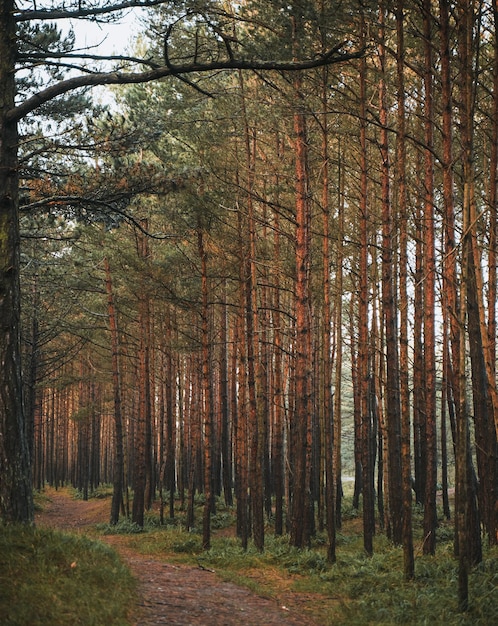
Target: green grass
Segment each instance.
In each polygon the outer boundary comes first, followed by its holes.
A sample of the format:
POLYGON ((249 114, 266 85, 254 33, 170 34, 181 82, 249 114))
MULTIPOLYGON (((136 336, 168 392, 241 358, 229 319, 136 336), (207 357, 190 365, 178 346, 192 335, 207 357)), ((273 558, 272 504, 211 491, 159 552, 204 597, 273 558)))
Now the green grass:
MULTIPOLYGON (((470 608, 466 614, 459 613, 457 599, 457 562, 453 556, 452 523, 442 523, 438 533, 438 546, 436 557, 422 556, 422 538, 419 531, 415 537, 416 566, 415 580, 406 582, 403 576, 403 557, 401 548, 394 547, 380 531, 375 538, 373 558, 364 554, 359 519, 347 520, 337 538, 337 564, 328 564, 326 557, 326 539, 322 534, 316 537, 310 549, 298 550, 289 545, 288 537, 274 537, 270 526, 267 530, 264 553, 259 552, 251 544, 247 551, 242 550, 239 541, 226 530, 233 526, 233 513, 218 506, 217 521, 225 521, 225 533, 213 532, 211 550, 203 552, 200 531, 188 532, 180 525, 159 528, 152 518, 143 533, 130 535, 128 540, 130 547, 145 554, 153 554, 171 562, 186 563, 215 571, 221 578, 243 585, 262 595, 276 599, 283 604, 290 603, 304 593, 306 600, 301 609, 323 626, 342 625, 360 626, 371 625, 388 626, 392 624, 468 626, 498 624, 498 549, 484 549, 484 562, 472 571, 470 578, 470 608)), ((420 522, 415 510, 415 526, 420 522)))
MULTIPOLYGON (((223 579, 236 583, 309 615, 321 626, 411 625, 486 626, 498 623, 498 548, 484 548, 484 561, 471 572, 469 584, 470 606, 468 613, 459 613, 457 607, 457 562, 453 556, 453 522, 444 520, 440 510, 436 557, 422 556, 422 512, 414 506, 415 580, 407 582, 403 577, 403 558, 401 548, 393 546, 380 531, 374 539, 374 556, 367 557, 363 549, 361 512, 351 509, 337 537, 337 563, 329 564, 326 558, 326 536, 318 534, 310 549, 299 550, 290 546, 288 537, 275 537, 268 523, 263 554, 250 543, 247 551, 242 550, 234 532, 235 511, 217 500, 217 514, 213 518, 212 549, 202 551, 201 528, 187 531, 184 524, 185 511, 177 510, 175 520, 165 519, 165 525, 161 527, 157 513, 147 513, 145 528, 140 529, 124 518, 116 528, 105 523, 90 532, 127 534, 126 543, 138 552, 153 555, 172 563, 184 563, 213 570, 223 579)), ((5 624, 127 624, 126 611, 133 586, 131 578, 110 549, 83 537, 17 527, 0 527, 0 623, 5 624)), ((195 519, 200 523, 202 502, 199 498, 195 519)))
POLYGON ((53 626, 130 625, 127 616, 134 598, 135 583, 131 575, 113 550, 100 542, 93 541, 85 537, 20 525, 0 525, 0 623, 7 626, 28 626, 47 625, 53 626))

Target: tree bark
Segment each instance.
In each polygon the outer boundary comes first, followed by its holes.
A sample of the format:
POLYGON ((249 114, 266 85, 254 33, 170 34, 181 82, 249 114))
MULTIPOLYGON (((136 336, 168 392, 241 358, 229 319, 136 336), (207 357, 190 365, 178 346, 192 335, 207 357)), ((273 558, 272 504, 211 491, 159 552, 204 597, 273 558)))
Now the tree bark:
POLYGON ((210 522, 214 496, 212 487, 213 435, 213 423, 214 419, 213 408, 213 392, 211 374, 211 340, 208 296, 209 292, 207 268, 207 253, 204 240, 204 232, 199 224, 197 233, 198 249, 201 266, 201 344, 202 364, 201 368, 202 374, 201 383, 202 387, 201 404, 201 412, 203 421, 204 437, 204 494, 205 500, 203 510, 203 525, 202 546, 205 551, 211 547, 211 522, 210 522))
POLYGON ((397 190, 399 212, 398 216, 400 227, 400 261, 399 265, 400 319, 400 389, 401 411, 401 446, 403 505, 403 517, 402 538, 404 561, 404 578, 408 580, 414 578, 414 560, 412 522, 411 454, 410 427, 409 357, 408 320, 409 319, 407 278, 408 268, 408 221, 406 175, 406 148, 405 135, 406 131, 405 102, 404 59, 405 54, 404 33, 404 0, 398 0, 396 7, 397 56, 397 69, 398 97, 396 162, 397 162, 397 190))
POLYGON ((311 408, 311 356, 309 352, 310 340, 310 301, 309 297, 310 279, 310 228, 311 210, 309 196, 309 190, 306 119, 302 101, 302 82, 298 76, 294 85, 296 96, 299 100, 298 107, 294 115, 296 190, 295 266, 296 270, 295 291, 295 401, 291 427, 292 453, 294 465, 292 512, 290 538, 291 544, 296 547, 302 547, 308 544, 310 537, 310 478, 308 470, 308 424, 311 408))
MULTIPOLYGON (((360 99, 360 246, 358 324, 357 379, 360 430, 361 452, 360 466, 361 470, 361 487, 363 495, 363 540, 365 552, 371 556, 373 552, 373 537, 375 530, 374 493, 374 475, 373 460, 371 452, 372 433, 371 416, 368 405, 369 383, 368 357, 369 347, 369 318, 368 257, 369 217, 368 203, 367 142, 366 116, 367 104, 367 68, 366 59, 361 59, 359 81, 360 99)), ((366 32, 365 18, 362 11, 361 16, 360 30, 361 42, 365 44, 366 32)), ((358 483, 358 461, 356 467, 357 476, 355 483, 358 483)))
POLYGON ((111 338, 111 352, 114 411, 114 447, 113 492, 111 507, 110 520, 110 524, 117 524, 119 519, 119 514, 123 498, 124 465, 123 430, 119 353, 119 340, 116 310, 114 300, 110 267, 107 257, 104 258, 105 281, 107 296, 109 326, 111 338))
POLYGON ((434 554, 436 547, 436 536, 437 516, 436 509, 437 457, 436 418, 436 375, 435 352, 435 243, 434 220, 434 167, 433 146, 434 140, 433 117, 432 34, 432 25, 431 0, 424 0, 423 15, 424 49, 424 183, 425 194, 424 203, 424 252, 423 256, 424 314, 425 425, 426 448, 427 452, 426 463, 424 503, 424 554, 434 554))
POLYGON ((389 177, 390 173, 387 107, 385 44, 385 4, 381 0, 379 11, 380 30, 379 35, 379 58, 381 74, 379 85, 381 176, 382 226, 382 305, 385 330, 386 354, 386 428, 388 443, 388 459, 389 513, 392 529, 392 539, 395 544, 402 544, 402 526, 401 439, 401 426, 399 376, 399 369, 397 316, 393 268, 395 263, 394 252, 394 234, 395 222, 391 206, 389 177))
MULTIPOLYGON (((139 341, 138 358, 138 376, 139 404, 135 436, 134 493, 132 513, 132 521, 143 528, 146 503, 147 484, 151 482, 151 442, 150 431, 151 423, 150 370, 150 302, 144 286, 140 284, 138 298, 139 341)), ((149 254, 147 238, 144 232, 136 233, 137 250, 138 258, 143 261, 147 260, 149 254)), ((147 230, 147 224, 145 220, 141 225, 147 230)))
MULTIPOLYGON (((329 167, 329 155, 328 151, 329 141, 327 106, 327 72, 323 69, 322 76, 322 103, 323 113, 321 125, 322 133, 322 217, 323 229, 322 252, 322 279, 323 299, 322 332, 322 356, 323 368, 321 398, 324 437, 325 491, 325 499, 326 521, 328 540, 328 548, 327 553, 329 562, 334 563, 336 559, 336 519, 334 486, 335 482, 334 469, 334 431, 332 381, 332 326, 330 277, 331 269, 330 237, 329 167)), ((342 234, 340 230, 338 246, 342 246, 342 234)), ((339 260, 337 272, 341 273, 341 265, 339 260)), ((341 318, 336 321, 341 327, 341 318)), ((340 394, 336 387, 336 394, 340 394)))
POLYGON ((8 113, 14 108, 15 86, 14 69, 17 55, 16 36, 16 25, 14 20, 15 4, 12 0, 0 0, 0 21, 2 33, 0 40, 0 361, 2 365, 0 377, 0 516, 4 521, 31 523, 34 516, 28 436, 22 399, 20 328, 20 308, 19 257, 20 245, 18 215, 18 189, 19 185, 17 156, 18 138, 16 121, 8 120, 8 113))

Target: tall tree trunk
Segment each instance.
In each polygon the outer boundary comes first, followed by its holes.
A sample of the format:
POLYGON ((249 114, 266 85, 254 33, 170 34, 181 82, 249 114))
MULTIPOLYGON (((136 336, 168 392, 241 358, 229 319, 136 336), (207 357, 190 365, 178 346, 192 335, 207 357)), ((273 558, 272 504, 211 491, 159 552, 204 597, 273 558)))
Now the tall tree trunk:
MULTIPOLYGON (((443 285, 441 302, 443 319, 443 382, 454 445, 456 441, 456 421, 460 422, 459 414, 460 404, 459 399, 460 369, 460 310, 457 288, 454 195, 453 168, 453 139, 452 132, 453 120, 452 83, 451 79, 450 24, 449 5, 448 0, 439 0, 441 77, 442 123, 442 170, 444 211, 443 216, 443 285)), ((449 505, 446 501, 448 495, 443 491, 445 511, 449 516, 449 505)))
POLYGON ((107 257, 104 258, 105 281, 107 296, 109 326, 111 338, 111 352, 113 395, 114 407, 114 446, 113 493, 111 506, 110 521, 111 524, 117 524, 119 519, 119 514, 123 498, 124 462, 122 404, 121 401, 120 360, 119 340, 116 310, 114 300, 110 267, 107 257))
POLYGON ((423 13, 424 53, 424 140, 425 147, 424 156, 424 186, 425 190, 424 207, 424 262, 423 266, 424 280, 424 348, 425 394, 425 431, 427 455, 427 461, 424 503, 424 554, 435 554, 437 517, 436 509, 437 457, 436 418, 436 376, 435 353, 435 245, 434 212, 434 191, 433 122, 432 25, 431 0, 424 0, 423 13))
POLYGON ((427 461, 425 415, 424 405, 425 373, 423 363, 423 255, 422 247, 423 233, 422 207, 417 201, 415 222, 416 239, 415 248, 414 299, 413 346, 413 449, 415 478, 414 482, 415 498, 418 504, 423 505, 425 492, 427 461))
POLYGON ((311 356, 309 352, 310 342, 310 260, 311 240, 310 229, 311 209, 309 195, 309 187, 306 120, 302 92, 302 78, 298 77, 295 81, 294 88, 298 101, 294 115, 295 167, 296 171, 295 258, 296 275, 295 282, 295 389, 294 408, 291 427, 292 454, 294 463, 293 494, 290 539, 292 546, 302 547, 308 544, 311 530, 310 521, 310 478, 308 470, 308 422, 311 410, 311 356))
POLYGON ((205 501, 203 511, 203 530, 202 545, 204 550, 208 550, 211 545, 211 522, 210 522, 214 496, 212 487, 213 433, 213 423, 214 419, 213 408, 213 394, 211 370, 211 341, 209 307, 209 291, 207 269, 207 253, 204 241, 204 233, 200 225, 197 232, 198 250, 201 266, 201 328, 202 380, 201 413, 203 417, 204 443, 204 491, 205 501))
MULTIPOLYGON (((346 171, 343 162, 343 146, 339 141, 338 150, 338 236, 336 243, 337 249, 337 266, 335 282, 334 312, 335 322, 335 363, 333 410, 333 432, 332 436, 333 450, 333 456, 332 461, 333 469, 331 478, 335 489, 333 505, 335 509, 335 527, 341 527, 342 521, 341 517, 342 497, 342 456, 341 452, 342 436, 342 396, 343 332, 343 298, 344 272, 343 268, 344 258, 345 197, 344 188, 346 171)), ((334 538, 336 531, 334 527, 334 538)))
POLYGON ((166 326, 164 330, 165 336, 164 354, 165 366, 165 375, 162 384, 164 389, 165 403, 165 447, 164 484, 169 494, 169 517, 171 520, 174 516, 174 502, 176 486, 176 475, 175 471, 176 461, 176 416, 175 412, 176 400, 176 378, 174 367, 172 330, 173 320, 171 319, 172 313, 168 307, 164 315, 166 326))
MULTIPOLYGON (((285 395, 283 379, 283 348, 282 341, 280 287, 278 283, 277 269, 274 274, 273 307, 274 335, 273 339, 275 352, 274 359, 274 379, 273 386, 274 408, 274 415, 272 449, 273 480, 275 495, 275 535, 283 535, 284 471, 284 411, 285 395)), ((280 227, 278 213, 274 213, 274 257, 277 265, 281 260, 280 244, 280 227)))
POLYGON ((15 87, 14 68, 17 56, 16 41, 15 3, 11 0, 0 0, 0 20, 3 30, 0 40, 0 82, 2 89, 0 96, 0 325, 0 360, 2 364, 0 387, 0 519, 9 522, 32 522, 34 514, 28 436, 23 407, 21 378, 19 252, 20 245, 18 215, 18 172, 17 153, 18 143, 17 124, 6 119, 7 113, 14 107, 15 87))
POLYGON ((249 409, 250 457, 249 473, 253 535, 255 545, 258 550, 264 550, 264 522, 263 461, 263 432, 261 416, 262 408, 259 404, 258 400, 260 392, 260 370, 257 334, 258 325, 257 306, 256 241, 256 223, 252 198, 252 186, 253 166, 251 153, 254 154, 255 146, 247 145, 251 179, 249 188, 248 203, 249 254, 246 263, 245 285, 246 289, 246 321, 247 343, 247 374, 249 409))
POLYGON ((405 579, 412 579, 414 575, 414 562, 412 522, 411 455, 410 428, 410 412, 408 334, 408 289, 407 284, 408 262, 408 220, 406 178, 406 148, 405 135, 406 131, 405 104, 404 59, 405 54, 404 35, 404 0, 398 0, 396 8, 397 54, 397 78, 398 96, 396 161, 397 165, 397 188, 400 230, 400 277, 399 281, 400 303, 400 388, 401 410, 401 447, 403 502, 403 519, 402 538, 404 561, 404 571, 405 579))
MULTIPOLYGON (((132 512, 132 521, 143 528, 144 522, 144 514, 146 502, 147 481, 151 481, 151 453, 150 422, 151 418, 150 405, 150 304, 148 295, 142 284, 139 289, 138 315, 139 327, 138 374, 139 401, 138 414, 136 424, 134 448, 135 452, 134 485, 134 494, 132 512)), ((136 232, 136 241, 138 258, 142 261, 146 261, 149 255, 148 244, 146 236, 143 232, 136 232)), ((144 220, 141 225, 146 229, 148 223, 144 220)))
POLYGON ((247 252, 244 237, 246 231, 243 227, 243 218, 239 211, 238 216, 239 273, 239 314, 235 326, 236 338, 233 359, 233 366, 238 373, 237 382, 237 389, 234 383, 233 403, 237 408, 235 415, 234 431, 235 441, 235 479, 237 510, 237 530, 243 549, 247 549, 250 529, 249 514, 249 500, 248 496, 249 484, 248 468, 249 464, 248 435, 247 384, 247 335, 245 327, 246 296, 245 287, 245 256, 247 252))
MULTIPOLYGON (((472 63, 474 16, 474 2, 469 3, 463 0, 459 0, 456 7, 458 38, 458 56, 460 64, 460 129, 462 144, 463 183, 462 196, 462 244, 460 309, 460 325, 463 330, 468 328, 469 286, 473 270, 473 241, 475 225, 472 220, 473 206, 473 132, 472 125, 474 105, 473 90, 474 73, 472 63)), ((466 394, 466 343, 462 338, 460 345, 459 374, 460 380, 459 414, 457 424, 456 466, 456 498, 457 550, 459 561, 458 597, 460 609, 465 612, 468 608, 468 582, 469 572, 476 554, 476 550, 480 552, 480 536, 475 507, 475 488, 470 449, 469 417, 466 394)))
MULTIPOLYGON (((497 323, 496 318, 497 296, 497 285, 498 281, 497 272, 498 224, 498 0, 493 0, 494 48, 493 83, 493 114, 492 139, 490 163, 490 180, 489 203, 490 216, 489 223, 489 248, 488 265, 489 271, 488 294, 488 330, 489 360, 492 380, 496 380, 496 339, 497 323)), ((498 545, 498 488, 495 481, 494 494, 494 508, 489 511, 488 532, 489 542, 494 545, 498 545)), ((495 475, 498 475, 498 445, 495 441, 494 456, 495 475)), ((495 440, 498 438, 498 424, 497 417, 495 414, 495 440)))
POLYGON ((382 302, 386 347, 386 431, 388 440, 389 510, 393 541, 397 544, 402 544, 402 521, 403 517, 401 471, 401 428, 398 349, 397 314, 395 291, 395 278, 393 270, 395 262, 394 253, 394 230, 396 222, 394 218, 391 204, 389 179, 390 171, 388 138, 387 97, 386 83, 385 16, 386 9, 382 0, 379 9, 379 59, 381 74, 379 88, 380 114, 379 112, 380 126, 381 181, 382 219, 382 302))
MULTIPOLYGON (((369 347, 368 326, 369 313, 368 300, 369 293, 368 282, 368 242, 369 230, 367 152, 366 120, 367 100, 367 69, 366 58, 361 58, 360 63, 360 168, 360 243, 358 328, 357 385, 359 393, 359 402, 361 454, 361 484, 363 495, 363 537, 364 549, 368 555, 373 555, 373 536, 375 531, 374 492, 374 473, 373 460, 371 452, 372 433, 371 416, 368 403, 369 384, 368 357, 369 347)), ((362 11, 360 17, 361 23, 360 28, 361 46, 366 43, 366 27, 364 15, 362 11)))
POLYGON ((187 470, 188 474, 188 497, 187 506, 186 525, 189 530, 194 526, 195 518, 194 498, 199 485, 202 481, 201 434, 201 403, 200 399, 201 393, 201 381, 200 370, 202 366, 200 356, 196 355, 189 360, 188 370, 186 374, 187 381, 186 383, 187 395, 184 414, 189 427, 188 448, 188 458, 189 462, 187 470))
MULTIPOLYGON (((322 213, 323 217, 322 266, 323 311, 322 320, 322 353, 323 369, 321 397, 321 402, 323 414, 325 478, 325 502, 328 542, 328 560, 334 564, 336 557, 336 539, 334 491, 334 430, 332 384, 332 328, 330 276, 331 270, 330 239, 329 166, 329 156, 328 151, 329 141, 327 103, 327 95, 328 73, 325 67, 322 72, 322 83, 323 87, 322 98, 323 115, 321 124, 322 134, 322 213)), ((338 239, 343 238, 340 231, 338 239)), ((340 261, 337 268, 339 273, 340 269, 340 261)))
MULTIPOLYGON (((225 504, 228 506, 233 506, 232 473, 232 442, 230 428, 230 411, 229 388, 228 359, 228 316, 227 289, 226 280, 224 280, 223 289, 223 301, 221 305, 220 318, 220 374, 219 397, 219 408, 221 415, 221 443, 222 465, 222 481, 225 504)), ((235 372, 232 371, 230 375, 235 376, 235 372)))

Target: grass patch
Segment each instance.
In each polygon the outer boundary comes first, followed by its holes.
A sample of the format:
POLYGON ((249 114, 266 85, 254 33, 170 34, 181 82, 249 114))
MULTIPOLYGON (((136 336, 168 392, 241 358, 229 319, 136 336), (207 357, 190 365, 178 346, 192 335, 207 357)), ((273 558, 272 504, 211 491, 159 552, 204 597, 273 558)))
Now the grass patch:
POLYGON ((403 624, 407 625, 444 624, 451 626, 487 625, 498 622, 498 549, 486 550, 483 563, 472 572, 470 578, 470 608, 467 614, 459 613, 457 607, 457 562, 454 558, 450 532, 441 534, 436 557, 427 557, 418 552, 416 558, 416 576, 414 581, 405 582, 403 575, 403 557, 401 548, 393 546, 382 533, 375 537, 373 558, 364 554, 362 537, 356 533, 356 523, 346 523, 337 539, 337 563, 332 565, 326 561, 326 546, 322 536, 318 536, 310 549, 299 550, 290 546, 287 537, 275 537, 268 532, 265 541, 265 549, 262 554, 251 545, 245 552, 236 538, 213 532, 211 551, 202 551, 201 538, 198 532, 187 532, 181 528, 163 528, 130 537, 130 545, 137 551, 162 557, 171 562, 181 562, 212 569, 222 578, 247 587, 258 594, 278 599, 279 603, 290 605, 305 596, 305 604, 299 608, 323 626, 350 625, 354 626, 403 624))
MULTIPOLYGON (((86 499, 101 499, 110 498, 112 495, 113 489, 112 485, 107 485, 103 484, 93 489, 87 491, 86 499)), ((72 497, 75 499, 81 500, 85 499, 84 491, 76 488, 68 488, 68 492, 72 493, 72 497)))
POLYGON ((128 615, 133 601, 135 585, 134 580, 115 552, 104 544, 79 536, 21 525, 1 525, 0 530, 0 607, 1 623, 9 626, 68 625, 96 626, 100 624, 129 625, 128 615))

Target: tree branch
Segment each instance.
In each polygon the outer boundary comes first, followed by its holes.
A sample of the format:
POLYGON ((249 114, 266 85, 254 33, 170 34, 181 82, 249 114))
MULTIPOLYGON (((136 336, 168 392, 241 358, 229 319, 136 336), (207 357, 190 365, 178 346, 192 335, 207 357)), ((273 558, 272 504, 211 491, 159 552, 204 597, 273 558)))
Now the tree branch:
POLYGON ((149 8, 164 4, 169 0, 129 0, 121 2, 103 7, 85 8, 78 8, 73 10, 57 9, 21 10, 16 12, 14 18, 16 22, 27 22, 33 20, 49 20, 51 21, 59 19, 81 19, 106 15, 134 8, 149 8))
POLYGON ((305 61, 270 61, 235 59, 228 59, 206 63, 195 62, 183 65, 173 65, 169 62, 165 65, 144 72, 128 73, 116 71, 77 76, 64 80, 50 86, 29 98, 8 112, 6 116, 7 121, 13 122, 18 121, 47 102, 70 91, 83 87, 103 85, 135 84, 148 82, 171 76, 180 77, 185 74, 202 73, 223 70, 289 71, 305 70, 343 62, 362 57, 363 51, 348 53, 341 53, 340 49, 346 44, 340 44, 325 54, 305 61))
MULTIPOLYGON (((56 64, 48 59, 73 59, 81 61, 85 61, 89 60, 96 61, 118 61, 122 63, 133 63, 146 66, 155 69, 162 66, 150 59, 145 59, 123 55, 107 55, 89 54, 85 52, 80 54, 76 53, 38 53, 20 54, 18 58, 21 61, 36 63, 42 61, 48 64, 56 64)), ((72 69, 77 69, 81 71, 84 69, 90 73, 96 73, 91 70, 87 70, 76 65, 60 63, 57 63, 57 66, 66 66, 72 69)))

